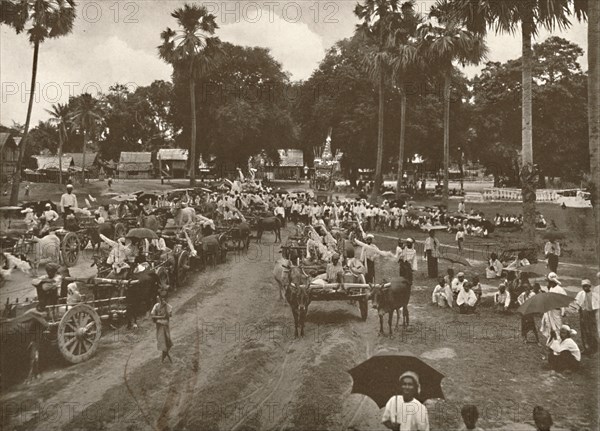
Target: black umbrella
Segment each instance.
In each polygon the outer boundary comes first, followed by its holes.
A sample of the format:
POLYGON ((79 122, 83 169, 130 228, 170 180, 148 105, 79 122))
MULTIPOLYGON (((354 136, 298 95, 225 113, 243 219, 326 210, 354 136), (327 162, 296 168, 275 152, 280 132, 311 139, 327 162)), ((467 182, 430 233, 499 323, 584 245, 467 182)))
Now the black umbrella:
POLYGON ((149 239, 158 239, 158 235, 153 231, 151 229, 145 228, 133 228, 127 233, 126 238, 149 239))
POLYGON ((551 310, 569 306, 574 299, 566 295, 551 292, 535 294, 532 298, 525 301, 517 310, 517 312, 523 315, 539 313, 544 313, 551 310))
POLYGON ((389 399, 395 395, 399 395, 399 378, 405 371, 414 371, 419 377, 421 390, 416 398, 421 402, 435 398, 444 398, 441 386, 441 381, 445 376, 427 364, 417 357, 410 355, 402 355, 394 353, 381 353, 373 356, 364 362, 348 371, 353 379, 353 385, 351 393, 357 393, 365 395, 374 400, 380 408, 384 407, 389 399))

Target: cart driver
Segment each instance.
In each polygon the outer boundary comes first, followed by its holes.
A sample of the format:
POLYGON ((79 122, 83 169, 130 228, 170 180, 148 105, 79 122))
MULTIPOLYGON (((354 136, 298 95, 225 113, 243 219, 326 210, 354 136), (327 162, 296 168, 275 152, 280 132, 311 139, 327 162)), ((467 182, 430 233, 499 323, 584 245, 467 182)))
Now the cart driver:
POLYGON ((37 292, 38 300, 37 311, 44 311, 45 307, 49 305, 56 305, 58 302, 58 293, 62 282, 62 278, 58 271, 59 269, 59 265, 52 262, 45 266, 47 276, 34 280, 33 284, 37 292))
POLYGON ((343 280, 343 267, 340 261, 340 256, 338 253, 334 253, 331 258, 331 262, 327 264, 326 269, 326 275, 328 283, 341 283, 343 280))

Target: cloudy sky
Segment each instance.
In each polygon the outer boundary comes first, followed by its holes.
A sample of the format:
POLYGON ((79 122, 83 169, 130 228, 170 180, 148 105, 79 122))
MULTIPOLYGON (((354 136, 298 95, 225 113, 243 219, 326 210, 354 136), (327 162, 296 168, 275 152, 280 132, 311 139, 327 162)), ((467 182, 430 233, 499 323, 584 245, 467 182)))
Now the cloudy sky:
MULTIPOLYGON (((169 12, 185 3, 178 0, 115 1, 111 0, 80 0, 78 4, 78 14, 73 33, 66 37, 45 42, 40 49, 38 84, 32 117, 32 125, 48 117, 45 111, 54 103, 66 102, 70 95, 76 95, 86 91, 95 94, 106 91, 115 83, 128 84, 132 87, 147 85, 156 79, 170 80, 171 68, 158 58, 156 47, 160 44, 159 33, 167 27, 177 27, 169 12)), ((325 0, 255 1, 220 0, 200 2, 216 15, 220 28, 217 34, 222 40, 241 45, 266 47, 270 49, 273 56, 294 79, 307 79, 322 58, 327 49, 338 40, 350 36, 357 21, 353 14, 354 0, 329 1, 325 0)), ((0 26, 0 79, 1 87, 0 124, 11 126, 13 121, 24 124, 30 88, 32 49, 26 38, 5 26, 0 26)), ((489 60, 502 61, 520 56, 520 38, 506 35, 488 37, 490 51, 489 60)), ((586 25, 574 22, 572 27, 559 35, 576 43, 586 51, 586 25)), ((416 3, 425 14, 433 1, 421 0, 416 3)), ((472 76, 478 68, 468 68, 465 73, 472 76)), ((537 41, 545 39, 549 34, 542 32, 537 41)), ((582 68, 586 69, 585 57, 581 57, 582 68)))

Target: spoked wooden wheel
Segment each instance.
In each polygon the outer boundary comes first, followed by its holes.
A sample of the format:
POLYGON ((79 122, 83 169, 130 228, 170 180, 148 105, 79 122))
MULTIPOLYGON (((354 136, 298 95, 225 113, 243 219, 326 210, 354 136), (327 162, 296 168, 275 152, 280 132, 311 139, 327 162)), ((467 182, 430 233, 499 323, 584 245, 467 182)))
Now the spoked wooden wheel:
POLYGON ((114 225, 114 231, 115 239, 117 239, 121 237, 124 237, 127 233, 127 228, 124 223, 119 222, 114 225))
POLYGON ((72 363, 79 363, 87 360, 94 354, 98 346, 101 335, 101 321, 96 311, 88 305, 84 304, 79 304, 68 310, 61 320, 58 327, 58 346, 59 350, 65 359, 72 363))
POLYGON ((68 232, 63 239, 61 247, 63 261, 67 267, 72 267, 77 263, 81 246, 81 242, 77 234, 73 232, 68 232))
POLYGON ((179 255, 177 259, 176 275, 177 279, 177 287, 181 287, 185 283, 190 267, 190 258, 188 250, 183 250, 179 255))

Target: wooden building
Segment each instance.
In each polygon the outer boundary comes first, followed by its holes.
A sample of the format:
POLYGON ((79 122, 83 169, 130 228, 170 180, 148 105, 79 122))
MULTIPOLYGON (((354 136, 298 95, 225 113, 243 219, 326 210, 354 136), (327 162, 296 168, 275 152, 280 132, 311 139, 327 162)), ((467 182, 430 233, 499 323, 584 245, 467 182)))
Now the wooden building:
POLYGON ((153 176, 154 167, 152 161, 152 154, 149 152, 121 152, 119 162, 117 168, 118 174, 118 178, 123 179, 143 179, 152 178, 153 176))
POLYGON ((159 170, 162 169, 164 176, 172 178, 186 178, 188 174, 188 150, 177 148, 165 148, 163 149, 159 149, 157 155, 157 163, 159 167, 159 170))

